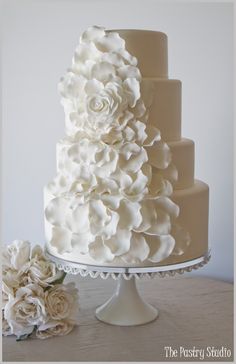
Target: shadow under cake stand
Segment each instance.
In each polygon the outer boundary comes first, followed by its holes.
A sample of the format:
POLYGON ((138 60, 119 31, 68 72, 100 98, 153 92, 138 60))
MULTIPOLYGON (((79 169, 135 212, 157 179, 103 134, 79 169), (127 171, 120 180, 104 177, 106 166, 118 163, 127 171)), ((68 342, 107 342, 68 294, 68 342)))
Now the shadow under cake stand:
POLYGON ((172 276, 176 274, 181 274, 195 270, 207 264, 210 258, 210 249, 206 254, 196 259, 186 261, 182 263, 168 265, 155 267, 118 267, 87 265, 65 260, 54 256, 46 251, 47 257, 56 264, 57 268, 69 274, 79 274, 83 277, 89 276, 93 278, 101 277, 103 279, 110 277, 118 281, 116 289, 111 298, 102 305, 96 309, 95 313, 98 320, 102 321, 109 324, 124 326, 133 326, 148 323, 154 320, 158 317, 158 310, 143 300, 137 289, 136 283, 136 279, 172 276))

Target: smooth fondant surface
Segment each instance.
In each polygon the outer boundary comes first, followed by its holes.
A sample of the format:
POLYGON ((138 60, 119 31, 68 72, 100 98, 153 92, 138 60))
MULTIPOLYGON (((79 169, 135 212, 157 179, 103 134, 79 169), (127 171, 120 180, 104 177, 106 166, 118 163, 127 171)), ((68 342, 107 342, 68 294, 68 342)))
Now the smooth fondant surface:
POLYGON ((161 132, 162 139, 167 142, 172 141, 176 141, 181 139, 181 98, 182 86, 181 81, 172 79, 147 78, 143 78, 141 85, 142 94, 145 103, 148 107, 149 111, 149 117, 148 122, 157 127, 161 132))
POLYGON ((154 31, 145 30, 123 29, 117 29, 112 31, 118 32, 121 38, 125 39, 126 45, 128 52, 135 56, 138 60, 138 66, 140 70, 143 77, 153 77, 168 78, 168 52, 167 37, 165 33, 154 31))

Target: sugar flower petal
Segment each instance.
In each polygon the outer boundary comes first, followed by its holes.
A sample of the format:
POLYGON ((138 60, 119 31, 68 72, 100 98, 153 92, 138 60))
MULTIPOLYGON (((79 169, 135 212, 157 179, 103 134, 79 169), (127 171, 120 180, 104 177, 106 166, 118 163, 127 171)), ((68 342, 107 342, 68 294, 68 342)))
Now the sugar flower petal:
POLYGON ((122 255, 122 260, 126 263, 134 264, 136 263, 138 264, 146 260, 149 254, 150 249, 143 235, 134 233, 132 235, 129 251, 126 254, 122 255))
POLYGON ((158 263, 163 260, 167 258, 171 254, 173 250, 175 245, 175 241, 173 237, 170 235, 163 235, 159 236, 149 236, 148 238, 148 242, 150 249, 150 253, 148 259, 150 261, 154 263, 158 263))

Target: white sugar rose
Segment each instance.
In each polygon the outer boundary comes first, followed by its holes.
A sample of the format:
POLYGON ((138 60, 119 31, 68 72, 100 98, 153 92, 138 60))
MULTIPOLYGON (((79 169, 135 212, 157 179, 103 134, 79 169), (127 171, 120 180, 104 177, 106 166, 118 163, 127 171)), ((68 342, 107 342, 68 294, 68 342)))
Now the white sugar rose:
POLYGON ((74 324, 77 322, 78 308, 78 291, 75 286, 73 282, 65 284, 59 284, 54 286, 45 292, 45 303, 47 311, 51 319, 56 320, 64 320, 66 319, 68 323, 74 324))
POLYGON ((139 82, 134 78, 130 78, 123 81, 117 77, 116 80, 105 84, 95 79, 88 80, 84 86, 83 93, 80 97, 73 101, 72 100, 63 98, 63 105, 68 116, 66 120, 68 127, 70 128, 69 133, 74 135, 79 131, 83 131, 91 137, 95 139, 100 139, 101 137, 110 133, 114 130, 118 131, 126 126, 127 122, 133 117, 132 110, 140 96, 139 82))
POLYGON ((65 320, 55 321, 52 320, 46 323, 47 324, 40 325, 36 331, 36 337, 38 337, 40 339, 46 339, 55 336, 63 336, 69 334, 72 330, 74 326, 74 325, 69 322, 65 320))
POLYGON ((28 241, 14 240, 13 243, 5 247, 3 251, 3 268, 8 267, 12 269, 19 270, 29 261, 30 257, 30 244, 28 241))
MULTIPOLYGON (((83 138, 76 142, 70 143, 65 139, 58 143, 58 170, 68 174, 68 176, 73 176, 76 181, 81 184, 81 191, 86 183, 92 183, 94 188, 96 184, 96 177, 107 178, 116 170, 118 159, 118 153, 116 149, 102 142, 96 141, 92 141, 87 138, 83 138)), ((77 192, 79 192, 78 187, 77 183, 77 192)))
POLYGON ((31 284, 24 287, 19 288, 16 293, 15 297, 11 297, 5 307, 4 313, 4 317, 7 321, 12 333, 19 337, 23 335, 32 333, 35 325, 39 325, 47 321, 47 315, 45 307, 44 298, 44 292, 42 288, 34 284, 31 284))
POLYGON ((29 268, 28 271, 28 281, 31 283, 36 283, 43 287, 46 287, 50 286, 56 281, 62 278, 64 274, 63 272, 58 270, 56 267, 55 263, 52 262, 47 259, 46 258, 43 253, 42 249, 40 246, 36 246, 33 250, 29 268))

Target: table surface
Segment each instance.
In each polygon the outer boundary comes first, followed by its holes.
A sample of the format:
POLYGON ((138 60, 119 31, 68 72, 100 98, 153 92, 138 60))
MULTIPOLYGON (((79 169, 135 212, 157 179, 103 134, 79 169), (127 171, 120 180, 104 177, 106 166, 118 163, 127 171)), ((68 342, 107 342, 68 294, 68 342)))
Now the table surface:
MULTIPOLYGON (((203 361, 233 361, 233 284, 208 278, 180 276, 171 278, 141 279, 137 284, 140 293, 148 302, 159 309, 159 318, 153 322, 145 325, 133 327, 123 327, 108 325, 97 320, 94 315, 95 308, 106 301, 113 293, 116 283, 113 279, 102 280, 101 278, 94 279, 77 276, 66 277, 66 281, 75 280, 80 292, 80 304, 79 325, 69 335, 42 340, 32 338, 25 341, 16 342, 14 337, 3 337, 3 361, 41 362, 46 361, 62 361, 66 362, 75 361, 191 361, 180 353, 183 349, 191 349, 195 348, 204 349, 205 357, 203 361), (219 358, 207 357, 207 347, 222 348, 230 349, 232 353, 230 357, 219 358), (177 357, 166 357, 164 348, 168 346, 178 351, 177 357)), ((192 360, 199 361, 199 357, 192 360)))

